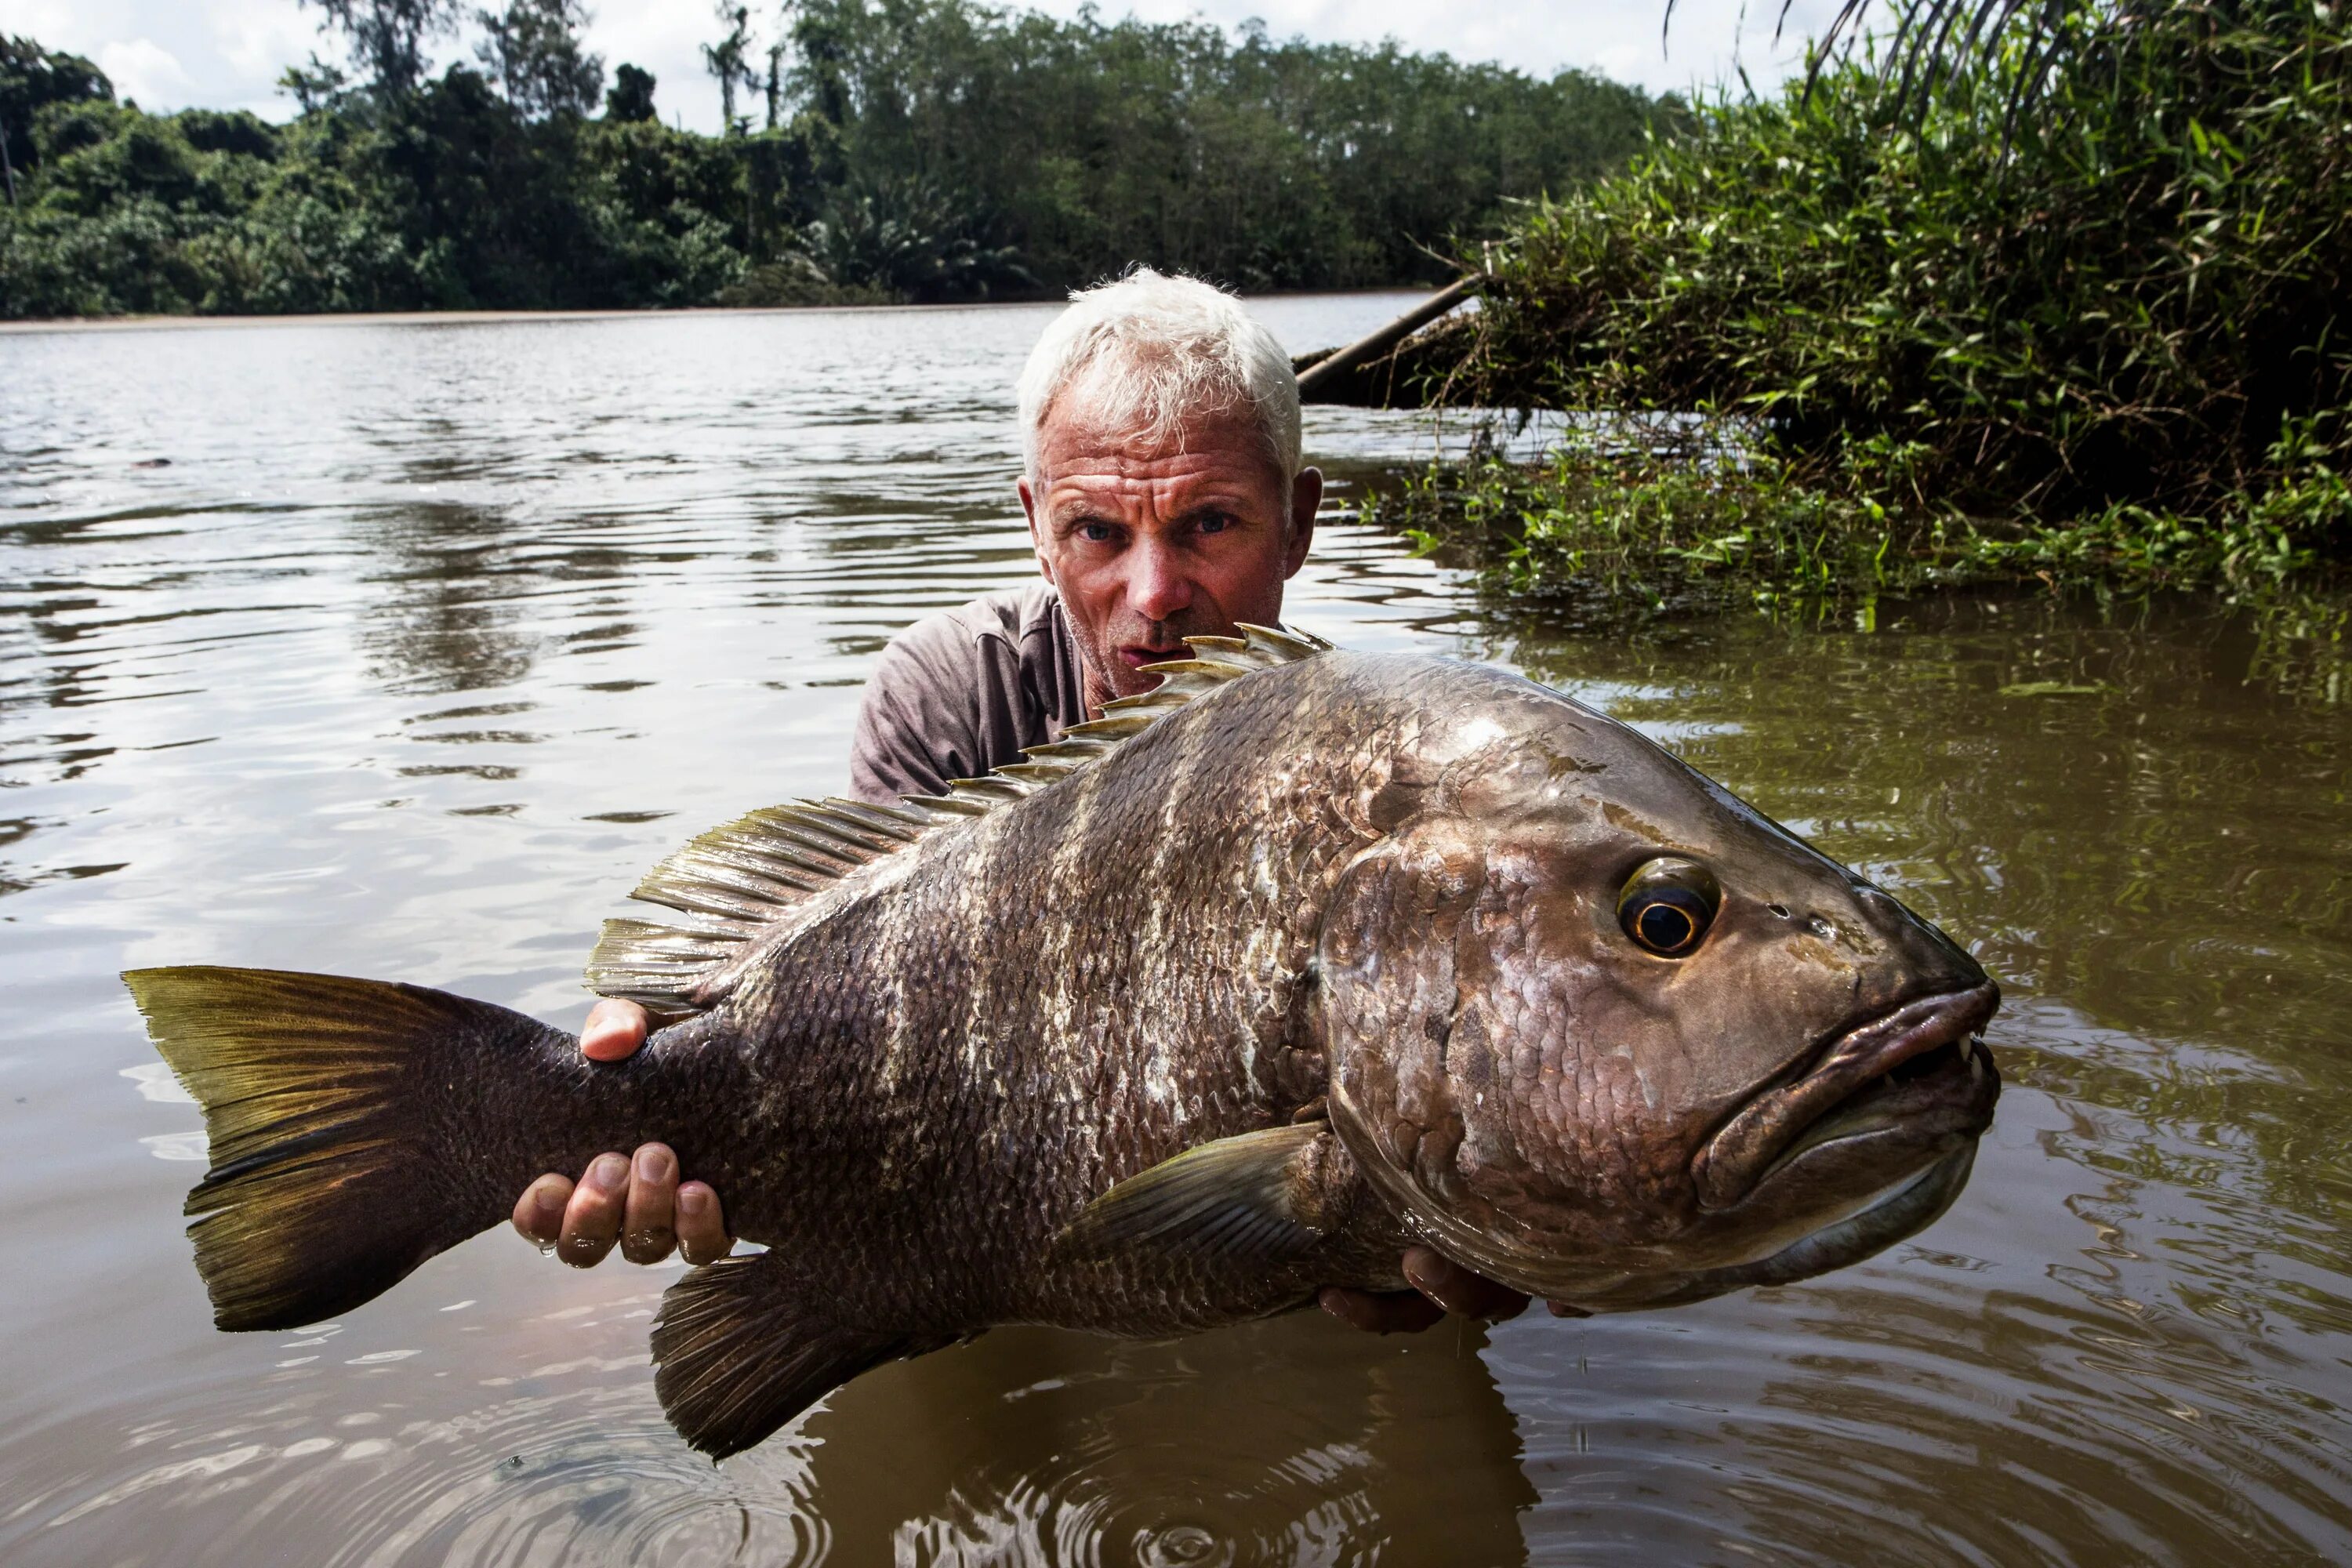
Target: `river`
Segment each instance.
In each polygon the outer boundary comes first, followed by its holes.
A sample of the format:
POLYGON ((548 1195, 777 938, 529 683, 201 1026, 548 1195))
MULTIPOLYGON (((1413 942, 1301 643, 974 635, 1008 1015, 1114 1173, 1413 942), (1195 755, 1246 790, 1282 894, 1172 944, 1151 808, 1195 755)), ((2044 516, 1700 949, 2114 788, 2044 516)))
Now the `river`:
MULTIPOLYGON (((2010 1084, 1968 1190, 1944 1220, 1870 1262, 1813 1281, 1652 1314, 1370 1338, 1313 1313, 1157 1345, 1019 1330, 866 1376, 764 1447, 714 1468, 671 1436, 655 1402, 644 1336, 671 1268, 567 1270, 502 1231, 435 1258, 382 1300, 306 1332, 215 1332, 179 1215, 204 1153, 198 1113, 154 1058, 115 973, 131 965, 221 962, 415 979, 577 1025, 592 934, 641 870, 692 833, 761 803, 838 789, 858 689, 886 638, 914 617, 1034 571, 1013 501, 1012 377, 1046 311, 1009 308, 465 323, 271 324, 0 335, 0 1144, 8 1283, 0 1300, 0 1560, 14 1564, 479 1563, 2237 1563, 2352 1560, 2352 701, 2341 645, 2228 607, 1986 595, 1891 605, 1802 628, 1749 616, 1604 635, 1484 605, 1468 582, 1334 514, 1286 606, 1291 618, 1350 647, 1433 649, 1524 669, 1624 717, 1921 910, 1973 949, 2008 989, 1991 1036, 2010 1084)), ((1307 440, 1348 496, 1432 440, 1411 418, 1311 410, 1307 440)), ((1295 349, 1344 341, 1403 303, 1378 295, 1265 300, 1257 309, 1295 349)))

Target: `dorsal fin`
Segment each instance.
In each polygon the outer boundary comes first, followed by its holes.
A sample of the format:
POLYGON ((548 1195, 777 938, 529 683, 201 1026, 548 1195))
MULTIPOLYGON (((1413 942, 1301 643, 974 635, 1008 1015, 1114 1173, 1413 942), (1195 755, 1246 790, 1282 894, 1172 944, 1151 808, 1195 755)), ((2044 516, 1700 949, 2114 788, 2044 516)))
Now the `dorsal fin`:
POLYGON ((937 828, 985 814, 1059 781, 1202 694, 1255 670, 1314 656, 1333 646, 1303 631, 1243 625, 1241 637, 1187 637, 1193 657, 1146 667, 1164 678, 1151 692, 1104 703, 1103 717, 1071 727, 1054 743, 1025 749, 1024 758, 979 779, 955 780, 944 796, 911 796, 891 807, 836 798, 765 807, 699 836, 651 870, 630 897, 679 912, 676 921, 608 920, 586 969, 589 989, 667 1011, 709 1006, 705 985, 799 905, 857 868, 912 844, 937 828))

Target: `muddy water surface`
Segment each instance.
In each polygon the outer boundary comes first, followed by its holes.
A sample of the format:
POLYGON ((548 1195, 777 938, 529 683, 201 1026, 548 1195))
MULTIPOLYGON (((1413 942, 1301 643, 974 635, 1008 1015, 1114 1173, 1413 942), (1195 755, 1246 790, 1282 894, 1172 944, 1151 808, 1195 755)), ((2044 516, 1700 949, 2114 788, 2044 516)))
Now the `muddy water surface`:
MULTIPOLYGON (((1032 571, 1012 510, 1010 380, 1044 313, 1011 309, 418 326, 256 327, 0 337, 0 1169, 1 1559, 12 1563, 2321 1563, 2352 1553, 2352 691, 2321 640, 2215 608, 1964 600, 1789 631, 1752 618, 1606 637, 1482 608, 1466 585, 1373 533, 1333 521, 1289 611, 1344 644, 1436 649, 1522 668, 1626 717, 1943 923, 2000 976, 2011 998, 1992 1033, 2011 1084, 1967 1194, 1937 1226, 1868 1264, 1808 1284, 1649 1315, 1374 1340, 1309 1315, 1155 1346, 1018 1331, 864 1378, 761 1449, 714 1468, 676 1442, 654 1403, 644 1334, 670 1269, 569 1272, 501 1234, 437 1258, 383 1300, 302 1333, 215 1334, 177 1214, 203 1158, 198 1115, 152 1058, 114 973, 128 965, 216 961, 414 978, 576 1024, 593 930, 642 868, 692 832, 757 804, 837 789, 858 688, 887 637, 915 616, 1032 571)), ((1345 479, 1427 449, 1409 423, 1318 414, 1308 444, 1345 479)), ((1296 347, 1339 341, 1394 312, 1389 297, 1269 301, 1263 312, 1296 347)))

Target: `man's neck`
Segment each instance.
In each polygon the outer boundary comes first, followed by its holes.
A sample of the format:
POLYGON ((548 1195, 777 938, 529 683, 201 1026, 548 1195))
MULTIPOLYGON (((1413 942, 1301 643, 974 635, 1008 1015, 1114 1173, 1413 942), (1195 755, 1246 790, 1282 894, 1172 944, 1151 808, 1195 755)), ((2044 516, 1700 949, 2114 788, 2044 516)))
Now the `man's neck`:
POLYGON ((1086 716, 1090 721, 1102 717, 1103 704, 1116 696, 1116 691, 1097 672, 1091 662, 1081 653, 1080 662, 1086 716))

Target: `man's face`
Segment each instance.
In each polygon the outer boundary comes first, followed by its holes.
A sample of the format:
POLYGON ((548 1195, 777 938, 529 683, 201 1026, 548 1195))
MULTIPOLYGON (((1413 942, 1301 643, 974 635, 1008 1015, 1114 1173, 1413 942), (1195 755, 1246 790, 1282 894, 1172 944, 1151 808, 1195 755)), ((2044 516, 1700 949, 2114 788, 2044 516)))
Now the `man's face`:
POLYGON ((1159 678, 1139 673, 1140 666, 1186 655, 1185 636, 1234 635, 1236 622, 1278 624, 1285 582, 1306 560, 1321 491, 1321 476, 1310 468, 1286 485, 1246 413, 1203 417, 1186 430, 1181 450, 1087 417, 1083 380, 1055 401, 1038 430, 1036 474, 1019 482, 1020 494, 1045 576, 1058 589, 1087 667, 1088 709, 1109 697, 1149 691, 1159 678))

